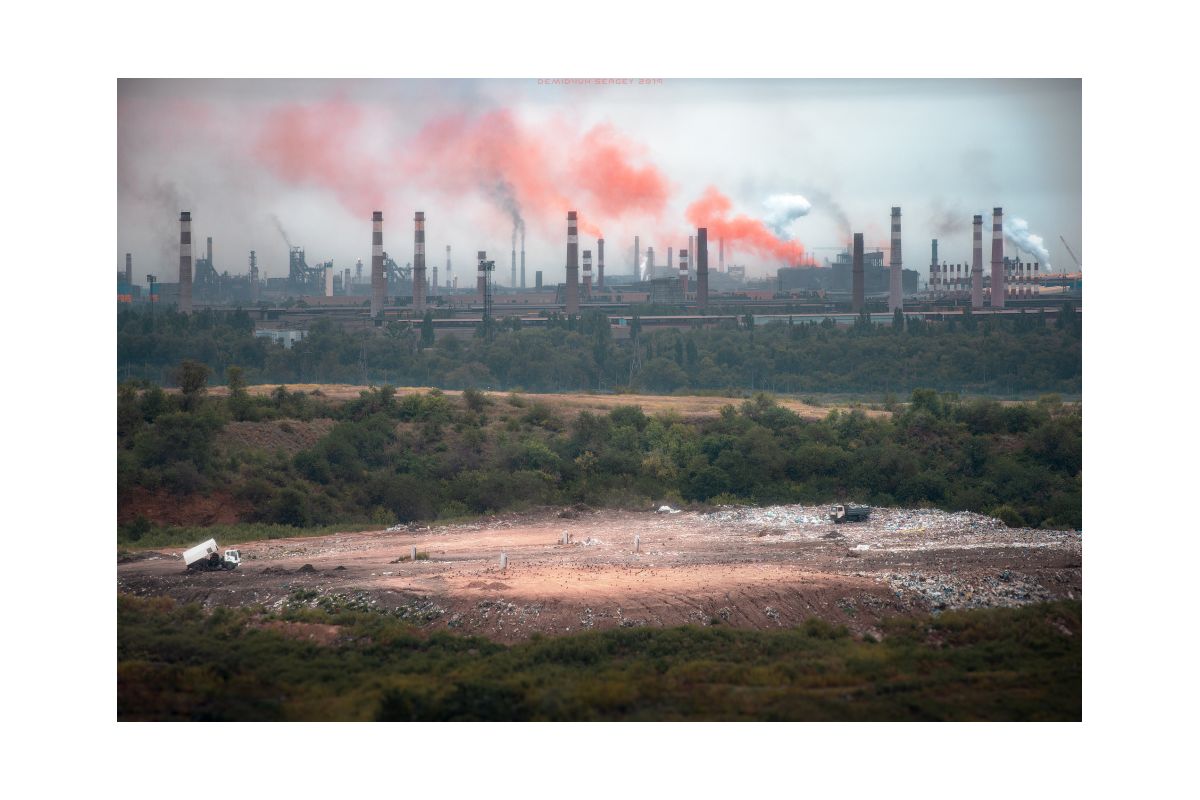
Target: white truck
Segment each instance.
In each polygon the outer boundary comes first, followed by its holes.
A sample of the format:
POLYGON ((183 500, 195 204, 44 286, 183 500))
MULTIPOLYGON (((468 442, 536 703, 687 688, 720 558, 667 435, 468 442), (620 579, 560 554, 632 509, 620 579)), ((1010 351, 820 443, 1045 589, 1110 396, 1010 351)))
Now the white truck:
POLYGON ((215 539, 211 539, 185 551, 183 557, 187 569, 191 570, 208 571, 224 569, 229 570, 236 569, 241 560, 239 550, 227 549, 223 555, 219 552, 215 539))

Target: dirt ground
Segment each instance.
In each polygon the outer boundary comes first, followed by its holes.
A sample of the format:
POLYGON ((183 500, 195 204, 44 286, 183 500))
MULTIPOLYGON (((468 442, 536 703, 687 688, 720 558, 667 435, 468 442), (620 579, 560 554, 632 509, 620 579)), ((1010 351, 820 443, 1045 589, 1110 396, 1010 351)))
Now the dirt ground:
MULTIPOLYGON (((544 394, 519 393, 527 402, 544 402, 558 410, 576 413, 582 410, 605 412, 622 405, 638 405, 648 414, 671 410, 686 418, 716 417, 724 405, 739 405, 743 399, 717 396, 564 393, 544 394)), ((338 384, 286 384, 287 391, 318 392, 326 399, 343 401, 355 399, 369 387, 338 384)), ((779 397, 777 402, 806 419, 823 419, 834 408, 849 409, 852 405, 834 403, 818 405, 811 405, 792 398, 779 397)), ((251 395, 267 396, 275 389, 276 385, 257 385, 246 388, 251 395)), ((396 387, 397 396, 432 391, 427 387, 396 387)), ((863 413, 869 416, 884 416, 891 413, 883 410, 862 408, 863 413)), ((227 387, 210 387, 209 394, 215 396, 228 395, 227 387)), ((500 401, 509 396, 508 392, 483 392, 496 400, 500 401)), ((462 392, 455 390, 442 390, 447 396, 458 397, 462 392)))
POLYGON ((876 632, 881 617, 972 607, 1010 606, 1043 600, 1082 597, 1082 533, 1010 528, 982 515, 925 510, 875 509, 869 522, 837 525, 827 520, 828 507, 777 506, 674 513, 607 511, 509 516, 482 523, 219 545, 239 549, 244 560, 236 571, 192 574, 184 569, 179 550, 150 554, 117 564, 118 590, 144 596, 164 595, 209 606, 334 604, 385 610, 429 629, 450 629, 505 641, 598 628, 690 624, 766 628, 795 625, 815 616, 858 632, 876 632), (410 559, 412 547, 429 558, 410 559), (507 569, 501 570, 500 554, 507 555, 507 569))

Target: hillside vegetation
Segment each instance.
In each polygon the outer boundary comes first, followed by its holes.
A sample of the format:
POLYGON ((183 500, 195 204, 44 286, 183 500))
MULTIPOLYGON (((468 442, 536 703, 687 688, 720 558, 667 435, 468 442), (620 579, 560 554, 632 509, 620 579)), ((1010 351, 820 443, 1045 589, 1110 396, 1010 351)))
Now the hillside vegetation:
POLYGON ((368 390, 352 401, 338 402, 280 388, 266 398, 247 394, 239 370, 230 370, 231 392, 220 398, 206 396, 207 368, 190 361, 179 368, 180 393, 169 395, 159 387, 125 383, 118 390, 118 488, 122 541, 135 542, 160 521, 138 505, 138 499, 172 497, 171 506, 186 506, 190 498, 220 496, 235 521, 295 527, 441 519, 559 504, 632 507, 662 501, 681 503, 824 503, 852 500, 879 505, 926 506, 988 513, 1016 526, 1081 527, 1081 410, 1052 398, 1006 406, 987 400, 968 401, 922 388, 895 414, 874 416, 834 410, 820 420, 805 419, 763 394, 722 408, 716 417, 687 420, 669 411, 647 416, 638 406, 619 406, 606 413, 566 413, 514 394, 502 400, 471 390, 454 399, 435 391, 398 397, 390 387, 368 390), (246 427, 246 422, 279 427, 279 438, 246 427))

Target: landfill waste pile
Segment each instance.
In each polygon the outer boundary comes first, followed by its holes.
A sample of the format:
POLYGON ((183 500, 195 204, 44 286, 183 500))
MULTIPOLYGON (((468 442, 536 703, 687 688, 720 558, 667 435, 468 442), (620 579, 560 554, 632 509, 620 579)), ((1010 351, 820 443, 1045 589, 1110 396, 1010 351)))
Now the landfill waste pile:
POLYGON ((1015 606, 1055 599, 1082 599, 1082 532, 1013 528, 985 515, 929 509, 873 508, 868 519, 837 524, 829 518, 832 505, 727 506, 703 511, 660 506, 622 511, 571 507, 572 518, 556 508, 432 526, 394 525, 384 530, 257 541, 236 545, 255 569, 187 575, 175 553, 158 551, 140 558, 119 554, 118 590, 140 596, 168 596, 208 607, 250 605, 274 608, 360 607, 391 614, 430 629, 449 628, 506 641, 603 627, 710 625, 764 628, 795 626, 814 616, 862 634, 877 635, 884 618, 960 609, 1015 606))

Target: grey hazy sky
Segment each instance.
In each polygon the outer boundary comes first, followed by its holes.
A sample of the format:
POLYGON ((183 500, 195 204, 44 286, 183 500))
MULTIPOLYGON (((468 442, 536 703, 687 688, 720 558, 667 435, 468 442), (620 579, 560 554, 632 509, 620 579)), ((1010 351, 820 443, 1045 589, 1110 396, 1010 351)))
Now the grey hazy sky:
MULTIPOLYGON (((506 111, 527 141, 540 143, 531 163, 545 163, 548 187, 603 226, 609 272, 628 273, 634 233, 664 257, 667 246, 684 247, 690 227, 684 212, 711 184, 731 199, 734 213, 765 218, 764 200, 773 193, 802 194, 814 207, 786 231, 821 260, 845 242, 843 220, 872 246, 887 246, 890 206, 903 207, 905 266, 927 272, 930 238, 939 238, 939 260, 970 261, 971 215, 1003 205, 1007 218, 1021 217, 1045 241, 1055 270, 1075 269, 1058 237, 1064 235, 1081 258, 1081 83, 1075 80, 666 80, 662 85, 554 86, 528 80, 215 81, 125 80, 118 87, 118 268, 132 251, 137 283, 150 271, 169 281, 177 279, 178 211, 191 210, 197 256, 211 234, 217 269, 243 274, 251 248, 270 277, 287 273, 287 250, 272 218, 279 218, 293 243, 305 247, 310 264, 332 258, 339 269, 370 258, 369 208, 378 203, 385 215, 385 248, 401 264, 412 259, 412 212, 426 211, 429 264, 444 265, 445 244, 454 245, 455 273, 469 281, 473 252, 484 248, 496 259, 500 283, 507 285, 511 227, 487 181, 439 180, 440 162, 426 163, 412 139, 430 124, 506 111), (654 167, 665 179, 667 194, 657 214, 636 207, 604 216, 575 180, 559 184, 595 126, 611 126, 620 150, 635 169, 654 167), (294 152, 277 146, 281 111, 301 114, 314 135, 294 152), (359 182, 381 185, 382 197, 358 197, 359 182), (314 143, 324 151, 315 166, 305 154, 314 143)), ((547 281, 562 280, 566 226, 557 206, 518 196, 527 217, 528 283, 535 269, 544 269, 547 281)), ((752 274, 772 273, 781 262, 739 246, 732 257, 752 274)), ((586 234, 581 247, 595 247, 586 234)))

